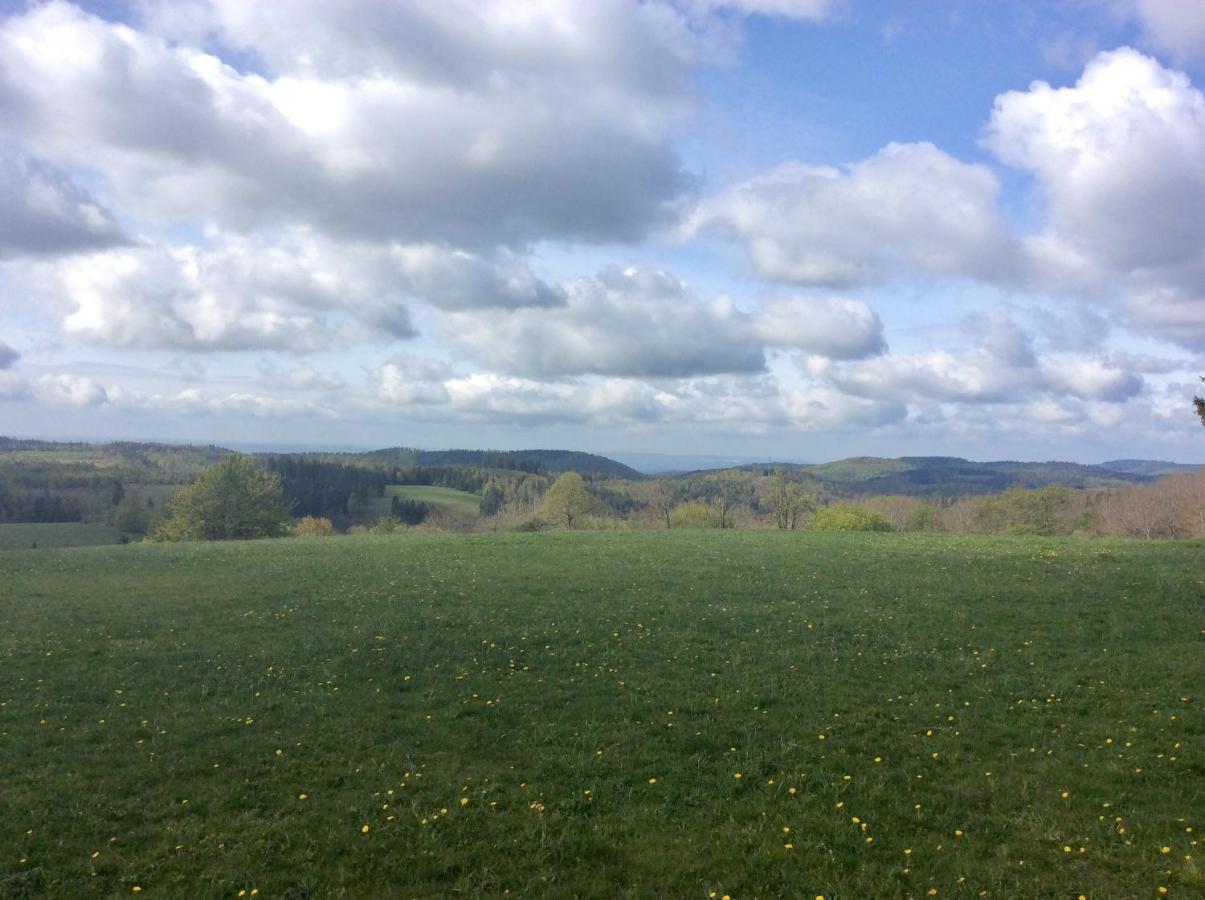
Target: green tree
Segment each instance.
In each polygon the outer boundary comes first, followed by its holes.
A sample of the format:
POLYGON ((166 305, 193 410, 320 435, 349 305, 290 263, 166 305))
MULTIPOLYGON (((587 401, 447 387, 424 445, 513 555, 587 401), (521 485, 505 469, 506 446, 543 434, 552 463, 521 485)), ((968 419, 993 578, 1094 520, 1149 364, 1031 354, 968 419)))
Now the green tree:
POLYGON ((892 524, 886 517, 871 509, 853 504, 841 503, 822 508, 807 522, 806 530, 813 531, 878 531, 887 532, 894 531, 892 524))
POLYGON ((492 480, 485 485, 479 505, 480 514, 487 517, 496 515, 500 512, 505 502, 505 492, 502 486, 492 480))
POLYGON ((155 528, 151 536, 154 540, 239 540, 279 536, 286 534, 289 518, 283 499, 279 477, 258 468, 250 458, 237 453, 201 472, 192 483, 176 492, 167 503, 166 516, 155 528))
POLYGON ((146 502, 137 491, 132 490, 125 493, 113 512, 113 526, 123 532, 130 533, 143 534, 147 532, 151 526, 152 510, 148 507, 146 502))
POLYGON ((542 516, 555 523, 571 529, 575 520, 597 510, 599 506, 598 502, 586 489, 584 480, 578 473, 570 471, 561 474, 545 493, 540 511, 542 516))
MULTIPOLYGON (((1194 396, 1193 401, 1195 410, 1203 425, 1205 425, 1205 398, 1194 396)), ((1205 382, 1205 375, 1200 379, 1205 382)))
POLYGON ((811 508, 812 503, 798 483, 788 480, 782 471, 778 470, 773 473, 768 480, 764 500, 774 514, 777 526, 781 529, 795 529, 803 512, 811 508))

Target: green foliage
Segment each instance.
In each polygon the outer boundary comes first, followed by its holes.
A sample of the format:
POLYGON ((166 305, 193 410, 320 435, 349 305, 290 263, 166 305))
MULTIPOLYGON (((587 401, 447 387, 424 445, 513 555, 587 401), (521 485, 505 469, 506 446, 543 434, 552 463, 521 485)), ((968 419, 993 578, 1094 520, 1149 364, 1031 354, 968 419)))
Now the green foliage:
POLYGON ((937 509, 926 502, 917 506, 909 512, 905 524, 904 530, 910 532, 926 532, 937 531, 941 529, 941 517, 937 509))
POLYGON ((709 528, 721 528, 725 526, 720 511, 715 505, 698 500, 689 500, 678 505, 671 511, 670 516, 671 527, 676 528, 698 529, 709 528))
POLYGON ((777 470, 769 477, 763 499, 773 513, 778 529, 791 530, 796 528, 803 513, 813 507, 813 503, 799 483, 788 479, 782 470, 777 470))
POLYGON ((566 472, 557 477, 544 496, 540 511, 542 517, 555 524, 571 529, 578 518, 602 510, 602 504, 588 492, 581 476, 575 472, 566 472))
POLYGON ((496 481, 490 481, 485 485, 479 505, 479 511, 484 516, 491 517, 497 515, 501 510, 505 502, 505 491, 496 481))
POLYGON ((179 541, 192 540, 241 540, 280 536, 288 531, 288 514, 284 506, 279 478, 258 468, 250 458, 236 453, 204 471, 189 485, 176 492, 167 503, 167 515, 150 534, 153 540, 179 541))
POLYGON ((889 532, 894 530, 889 520, 878 512, 853 504, 840 503, 821 508, 808 521, 805 527, 810 531, 859 532, 889 532))
POLYGON ((397 519, 390 516, 383 516, 376 521, 368 531, 372 534, 379 535, 388 535, 396 533, 404 528, 403 524, 397 519))
POLYGON ((113 526, 122 532, 134 534, 145 534, 150 530, 152 522, 153 506, 148 504, 148 500, 140 491, 131 490, 126 492, 114 509, 112 518, 113 526))
POLYGON ((329 536, 334 533, 334 527, 330 518, 310 516, 305 516, 291 527, 291 535, 299 537, 318 537, 329 536))
POLYGON ((1091 898, 1200 897, 1202 711, 1201 543, 806 533, 655 530, 640 532, 392 536, 227 544, 146 545, 0 554, 3 666, 0 897, 107 897, 233 898, 420 897, 718 897, 961 898, 1091 898))

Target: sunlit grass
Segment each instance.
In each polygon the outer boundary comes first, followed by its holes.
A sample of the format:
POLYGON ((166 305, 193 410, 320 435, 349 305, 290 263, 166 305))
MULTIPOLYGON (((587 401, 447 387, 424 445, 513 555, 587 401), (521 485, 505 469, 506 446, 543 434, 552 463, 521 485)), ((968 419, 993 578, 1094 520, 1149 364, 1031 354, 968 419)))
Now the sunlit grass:
POLYGON ((487 895, 617 897, 1093 897, 1200 896, 1205 770, 1200 690, 1205 681, 1205 545, 889 535, 653 531, 628 533, 397 536, 11 553, 0 556, 0 896, 188 896, 328 897, 487 895))

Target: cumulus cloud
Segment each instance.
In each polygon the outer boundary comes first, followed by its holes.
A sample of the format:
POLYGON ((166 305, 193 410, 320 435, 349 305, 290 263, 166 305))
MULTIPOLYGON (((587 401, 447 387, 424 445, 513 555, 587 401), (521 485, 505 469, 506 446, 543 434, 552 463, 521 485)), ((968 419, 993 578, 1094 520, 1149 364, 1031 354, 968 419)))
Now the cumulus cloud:
POLYGON ((111 213, 62 171, 26 154, 0 147, 0 251, 0 258, 24 255, 51 255, 105 247, 126 242, 111 213))
POLYGON ((450 400, 450 395, 444 384, 444 380, 451 377, 450 368, 439 361, 424 357, 410 356, 396 359, 380 368, 376 374, 375 392, 379 398, 393 404, 410 405, 442 404, 450 400))
POLYGON ((869 306, 862 301, 842 298, 815 298, 794 297, 772 299, 766 302, 759 313, 753 317, 750 332, 766 346, 799 350, 834 359, 856 359, 879 354, 886 350, 881 321, 869 306))
POLYGON ((1111 403, 1123 402, 1137 396, 1144 388, 1143 376, 1124 366, 1125 358, 1096 355, 1059 353, 1042 356, 1035 351, 1032 337, 1004 317, 992 316, 969 322, 978 338, 976 347, 960 350, 939 350, 902 354, 891 354, 843 365, 812 365, 813 374, 826 376, 831 385, 854 396, 886 398, 908 403, 1015 404, 1067 397, 1111 403))
POLYGON ((902 420, 907 410, 900 402, 844 394, 830 385, 812 384, 784 391, 770 374, 717 376, 650 381, 620 377, 587 377, 553 381, 481 372, 435 380, 408 378, 391 364, 379 370, 377 384, 377 398, 422 420, 500 422, 531 427, 559 423, 627 427, 682 425, 722 429, 727 432, 764 433, 778 428, 811 431, 884 426, 902 420))
POLYGON ((1205 253, 1205 218, 1199 213, 1205 201, 1205 99, 1184 74, 1164 69, 1157 61, 1127 48, 1099 55, 1086 68, 1075 86, 1057 89, 1038 81, 1026 91, 1008 92, 997 98, 987 130, 987 145, 1004 161, 1035 174, 1047 203, 1050 227, 1057 237, 1104 269, 1122 272, 1200 267, 1205 253))
POLYGON ((1028 242, 1035 264, 1053 287, 1076 287, 1088 294, 1121 295, 1120 312, 1128 323, 1151 334, 1198 349, 1205 347, 1205 331, 1198 310, 1205 295, 1205 122, 1205 97, 1183 73, 1166 69, 1155 60, 1128 48, 1101 54, 1088 64, 1075 86, 1056 89, 1043 82, 998 97, 985 135, 989 147, 1005 162, 1034 173, 1049 217, 1045 230, 1028 242))
POLYGON ((40 402, 54 405, 80 407, 99 406, 109 401, 109 395, 106 389, 88 377, 74 375, 69 373, 40 375, 32 384, 32 392, 35 399, 40 402))
POLYGON ((668 5, 554 0, 537 8, 504 2, 323 3, 311 0, 256 4, 214 1, 171 12, 171 5, 154 6, 148 19, 182 39, 217 41, 218 52, 261 63, 241 71, 217 56, 151 32, 104 21, 62 1, 38 5, 0 24, 0 115, 41 153, 64 164, 100 169, 127 204, 189 219, 204 217, 238 229, 304 222, 340 236, 469 246, 516 245, 546 237, 592 240, 633 239, 659 223, 688 184, 668 137, 688 108, 686 87, 691 57, 690 29, 668 5))
POLYGON ((839 168, 790 162, 740 183, 702 202, 686 221, 685 232, 689 237, 710 229, 742 239, 759 274, 774 280, 809 285, 841 286, 880 280, 906 267, 943 275, 965 275, 994 279, 1007 278, 1016 264, 1016 250, 996 207, 1001 183, 987 167, 961 162, 930 144, 892 144, 871 157, 839 168))
POLYGON ((0 340, 0 371, 9 368, 20 358, 20 354, 13 348, 0 340))
POLYGON ((843 299, 815 300, 799 298, 771 300, 758 312, 742 312, 726 297, 701 302, 679 279, 666 272, 636 267, 621 269, 612 266, 593 278, 581 278, 564 285, 565 304, 561 308, 451 317, 454 334, 481 362, 506 373, 539 377, 588 374, 649 377, 684 377, 707 374, 760 372, 764 369, 766 347, 797 349, 846 359, 880 353, 884 346, 881 321, 863 302, 843 299))
POLYGON ((501 252, 490 258, 460 250, 426 244, 394 246, 389 253, 397 268, 397 274, 410 294, 443 309, 460 310, 486 307, 507 308, 559 306, 565 303, 564 292, 534 276, 530 269, 512 254, 501 252))
POLYGON ((1141 23, 1148 41, 1172 54, 1176 59, 1184 62, 1205 59, 1205 5, 1191 0, 1126 0, 1131 12, 1141 23))
POLYGON ((338 342, 341 334, 331 315, 344 312, 375 337, 401 339, 413 336, 409 313, 400 296, 386 287, 379 272, 369 264, 358 268, 356 259, 324 244, 302 240, 282 244, 226 237, 209 246, 148 246, 120 249, 70 258, 39 274, 42 292, 56 296, 71 309, 62 322, 65 332, 89 342, 113 346, 199 350, 277 349, 304 352, 322 349, 338 342))

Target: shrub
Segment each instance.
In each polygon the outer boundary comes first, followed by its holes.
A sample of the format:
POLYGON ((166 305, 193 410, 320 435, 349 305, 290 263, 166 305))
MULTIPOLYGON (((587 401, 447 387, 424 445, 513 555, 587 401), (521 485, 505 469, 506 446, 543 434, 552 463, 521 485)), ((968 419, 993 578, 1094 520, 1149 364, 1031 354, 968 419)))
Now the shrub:
POLYGON ((295 536, 301 537, 314 536, 328 536, 334 533, 333 521, 325 517, 305 516, 292 526, 291 533, 295 536))
POLYGON ((680 504, 670 512, 670 526, 676 528, 688 528, 695 529, 723 527, 723 518, 718 510, 712 505, 696 500, 692 500, 680 504))
POLYGON ((808 531, 853 531, 886 532, 895 530, 890 521, 881 514, 867 508, 851 504, 836 504, 817 510, 805 527, 808 531))

